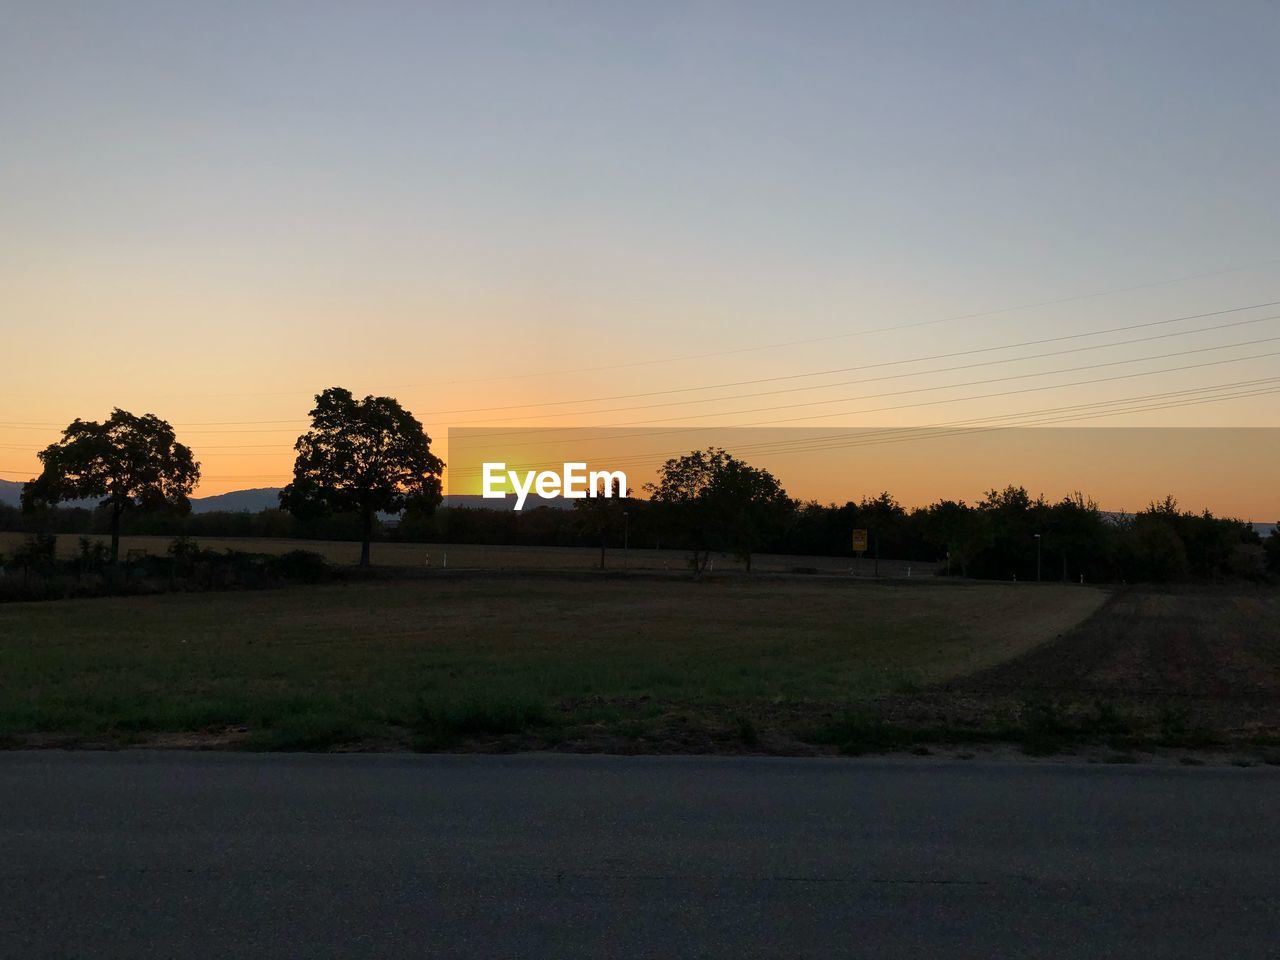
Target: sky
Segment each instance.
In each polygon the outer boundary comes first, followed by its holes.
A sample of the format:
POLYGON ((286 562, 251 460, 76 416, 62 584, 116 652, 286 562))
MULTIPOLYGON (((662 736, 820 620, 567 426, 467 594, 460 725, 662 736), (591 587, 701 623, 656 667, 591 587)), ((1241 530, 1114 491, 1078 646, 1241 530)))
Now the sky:
MULTIPOLYGON (((100 420, 115 406, 168 418, 204 465, 199 494, 286 483, 313 394, 330 385, 397 397, 423 421, 445 459, 450 428, 645 425, 897 427, 992 417, 1028 424, 1045 409, 1107 414, 1068 426, 1280 427, 1280 238, 1279 7, 1272 2, 1186 3, 290 3, 0 2, 0 479, 23 480, 37 472, 35 453, 75 416, 100 420)), ((779 460, 771 466, 794 495, 846 500, 883 489, 873 470, 830 484, 830 471, 779 460)), ((1280 514, 1280 484, 1262 484, 1248 511, 1280 514)), ((1193 507, 1216 505, 1202 478, 1183 484, 1193 507)), ((988 487, 1018 480, 1016 463, 993 463, 988 487)), ((1179 492, 1179 477, 1159 476, 1153 496, 1179 492)), ((630 450, 601 449, 602 466, 630 450)))

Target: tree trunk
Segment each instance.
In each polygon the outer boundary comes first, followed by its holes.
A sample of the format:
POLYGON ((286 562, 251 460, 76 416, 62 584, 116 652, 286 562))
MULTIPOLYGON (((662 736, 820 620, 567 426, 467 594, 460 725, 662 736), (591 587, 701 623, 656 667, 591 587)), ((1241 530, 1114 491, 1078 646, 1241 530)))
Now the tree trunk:
POLYGON ((373 528, 373 512, 367 509, 363 511, 362 522, 362 543, 360 563, 360 567, 366 567, 370 565, 370 546, 373 528))
POLYGON ((600 552, 600 569, 605 570, 606 554, 606 531, 602 527, 601 531, 600 552))
POLYGON ((121 506, 118 501, 113 501, 112 506, 110 531, 111 541, 111 563, 118 566, 119 558, 119 550, 120 528, 121 506))

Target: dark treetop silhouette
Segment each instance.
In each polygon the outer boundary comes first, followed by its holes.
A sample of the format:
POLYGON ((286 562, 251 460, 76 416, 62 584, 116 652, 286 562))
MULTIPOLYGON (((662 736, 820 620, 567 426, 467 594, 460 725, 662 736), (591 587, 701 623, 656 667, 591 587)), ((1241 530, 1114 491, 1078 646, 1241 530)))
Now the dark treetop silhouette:
POLYGON ((368 565, 374 518, 378 512, 397 513, 408 507, 427 513, 440 502, 442 461, 430 452, 430 439, 419 422, 393 398, 368 396, 357 401, 349 390, 334 386, 317 395, 310 430, 297 439, 293 482, 280 491, 281 504, 300 518, 328 513, 355 512, 362 521, 361 565, 368 565))
POLYGON ((587 497, 573 501, 575 515, 583 521, 580 528, 583 532, 593 533, 599 537, 600 551, 599 567, 602 571, 605 567, 606 548, 610 533, 626 528, 628 513, 635 505, 631 498, 632 490, 617 487, 605 480, 611 495, 587 497))
POLYGON ((719 448, 711 447, 704 451, 694 451, 684 456, 667 460, 659 470, 659 481, 645 486, 658 510, 672 531, 680 531, 688 540, 693 554, 692 565, 696 573, 702 573, 714 550, 727 550, 745 562, 748 573, 751 569, 751 554, 774 535, 793 506, 778 480, 766 470, 750 466, 719 448))
POLYGON ((176 442, 172 425, 150 413, 140 417, 116 407, 104 423, 76 419, 63 432, 62 438, 39 453, 43 468, 41 475, 25 484, 22 497, 24 510, 68 500, 103 497, 102 506, 110 510, 111 562, 118 562, 121 515, 130 508, 157 509, 168 507, 184 513, 190 509, 189 496, 201 474, 189 448, 176 442))

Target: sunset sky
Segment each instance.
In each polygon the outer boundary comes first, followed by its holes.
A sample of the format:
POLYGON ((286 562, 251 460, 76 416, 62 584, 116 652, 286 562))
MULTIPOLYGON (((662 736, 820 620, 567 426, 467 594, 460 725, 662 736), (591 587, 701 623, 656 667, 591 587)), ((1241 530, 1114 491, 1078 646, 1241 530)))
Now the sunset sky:
MULTIPOLYGON (((168 418, 204 465, 199 495, 286 483, 313 394, 330 385, 397 397, 426 424, 447 460, 446 431, 463 427, 920 426, 1001 416, 1008 425, 1280 427, 1280 58, 1280 7, 1271 2, 1031 3, 46 3, 0 2, 0 479, 25 480, 37 471, 36 453, 72 418, 102 419, 115 406, 168 418)), ((1184 504, 1280 515, 1280 483, 1260 477, 1250 499, 1211 480, 1222 464, 1203 457, 1151 477, 1151 495, 1175 494, 1184 504)), ((794 495, 843 500, 877 492, 903 472, 855 459, 835 490, 826 466, 761 457, 794 495)), ((1019 463, 991 460, 987 478, 956 474, 956 497, 1023 478, 1019 463)), ((599 445, 599 466, 636 454, 620 430, 617 446, 599 445)), ((1120 487, 1088 491, 1109 508, 1134 507, 1120 487)), ((947 458, 925 459, 918 469, 946 478, 947 458)))

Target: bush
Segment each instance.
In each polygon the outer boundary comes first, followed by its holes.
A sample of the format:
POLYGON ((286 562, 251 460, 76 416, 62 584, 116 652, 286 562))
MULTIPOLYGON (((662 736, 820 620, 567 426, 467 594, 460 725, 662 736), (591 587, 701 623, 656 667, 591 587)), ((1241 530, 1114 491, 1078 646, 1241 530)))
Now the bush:
POLYGON ((199 546, 195 540, 186 536, 178 536, 170 544, 166 553, 176 561, 188 563, 199 558, 200 554, 199 546))
POLYGON ((52 534, 31 534, 15 552, 14 563, 30 571, 45 572, 53 570, 57 562, 56 558, 57 538, 52 534))
POLYGON ((78 572, 82 573, 99 571, 109 565, 111 559, 109 546, 103 542, 82 536, 79 540, 78 572))
POLYGON ((271 570, 284 580, 309 584, 318 583, 328 579, 331 568, 322 556, 314 552, 302 550, 294 550, 275 557, 269 564, 271 570))
POLYGON ((15 556, 15 565, 24 569, 21 577, 8 576, 0 586, 0 601, 34 600, 132 594, 152 594, 177 590, 236 589, 264 589, 292 583, 319 583, 329 578, 332 569, 318 553, 298 550, 277 556, 243 552, 202 550, 194 540, 180 536, 169 545, 167 557, 146 555, 120 565, 110 564, 108 547, 90 538, 81 538, 79 555, 73 560, 59 562, 55 556, 56 538, 49 534, 30 537, 15 556))

